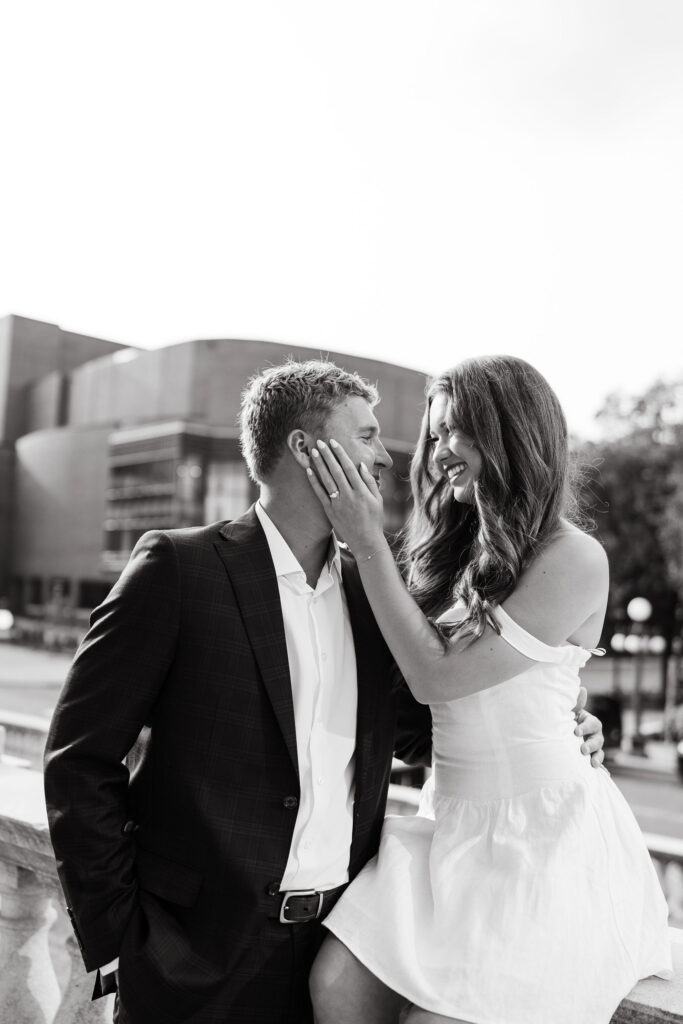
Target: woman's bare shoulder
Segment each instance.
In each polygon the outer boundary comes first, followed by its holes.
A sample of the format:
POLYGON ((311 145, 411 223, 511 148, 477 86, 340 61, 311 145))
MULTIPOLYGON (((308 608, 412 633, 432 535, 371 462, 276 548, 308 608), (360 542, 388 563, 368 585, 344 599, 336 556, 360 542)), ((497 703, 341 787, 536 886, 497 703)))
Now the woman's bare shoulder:
POLYGON ((608 576, 608 560, 603 546, 597 539, 571 523, 563 520, 559 528, 537 559, 538 565, 545 568, 557 567, 573 576, 588 573, 599 578, 608 576))
POLYGON ((565 528, 564 525, 521 575, 517 586, 505 603, 505 608, 523 627, 543 641, 554 645, 563 642, 593 616, 604 612, 609 582, 607 558, 601 544, 596 539, 576 528, 565 528))

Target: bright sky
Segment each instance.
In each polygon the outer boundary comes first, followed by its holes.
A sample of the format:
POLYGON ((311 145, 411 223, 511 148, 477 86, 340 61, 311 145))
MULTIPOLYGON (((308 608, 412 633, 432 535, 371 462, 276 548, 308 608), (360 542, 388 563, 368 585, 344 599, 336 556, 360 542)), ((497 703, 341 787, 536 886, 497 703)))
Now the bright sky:
POLYGON ((573 428, 590 435, 592 414, 611 389, 639 390, 657 376, 683 375, 683 4, 678 0, 314 0, 120 0, 116 3, 5 0, 0 17, 0 142, 0 315, 13 312, 110 339, 149 347, 202 337, 257 337, 361 354, 435 372, 473 353, 508 352, 533 361, 557 388, 573 428))

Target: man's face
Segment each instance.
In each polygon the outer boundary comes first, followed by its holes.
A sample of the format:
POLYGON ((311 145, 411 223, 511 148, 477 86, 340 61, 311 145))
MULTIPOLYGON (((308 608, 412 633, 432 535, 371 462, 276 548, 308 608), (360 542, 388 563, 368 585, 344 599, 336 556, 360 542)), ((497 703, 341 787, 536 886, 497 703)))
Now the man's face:
POLYGON ((391 469, 393 461, 380 440, 380 427, 371 407, 361 396, 350 396, 332 410, 326 418, 324 436, 320 439, 328 442, 332 438, 341 444, 357 468, 363 462, 379 484, 381 469, 391 469))

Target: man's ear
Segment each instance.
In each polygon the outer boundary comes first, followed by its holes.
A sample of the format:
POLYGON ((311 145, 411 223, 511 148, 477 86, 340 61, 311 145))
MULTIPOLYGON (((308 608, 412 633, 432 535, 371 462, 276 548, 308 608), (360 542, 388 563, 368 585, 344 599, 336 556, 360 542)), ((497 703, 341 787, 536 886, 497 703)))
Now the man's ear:
POLYGON ((301 429, 297 429, 290 432, 287 438, 287 446, 298 463, 303 468, 310 466, 310 454, 312 442, 310 435, 301 429))

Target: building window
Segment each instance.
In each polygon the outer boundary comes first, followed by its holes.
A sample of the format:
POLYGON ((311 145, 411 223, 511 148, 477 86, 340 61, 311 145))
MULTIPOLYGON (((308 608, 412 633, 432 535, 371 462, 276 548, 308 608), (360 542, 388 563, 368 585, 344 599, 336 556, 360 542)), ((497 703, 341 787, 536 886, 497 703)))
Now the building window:
POLYGON ((24 605, 24 582, 21 576, 15 576, 10 579, 9 590, 9 598, 8 607, 15 613, 23 611, 24 605))
POLYGON ((42 578, 36 577, 32 577, 27 580, 27 604, 34 605, 41 605, 43 602, 43 582, 42 578))
POLYGON ((108 552, 119 552, 125 550, 124 535, 124 531, 105 523, 104 540, 104 550, 108 552))
POLYGON ((48 585, 49 601, 58 603, 67 600, 71 594, 71 580, 66 577, 59 576, 50 578, 48 585))
POLYGON ((78 607, 82 609, 91 609, 102 603, 110 589, 110 585, 101 581, 96 581, 80 580, 78 586, 78 607))
POLYGON ((234 519, 245 512, 250 503, 251 495, 251 486, 244 464, 241 460, 210 462, 207 468, 204 507, 204 519, 205 523, 234 519))

